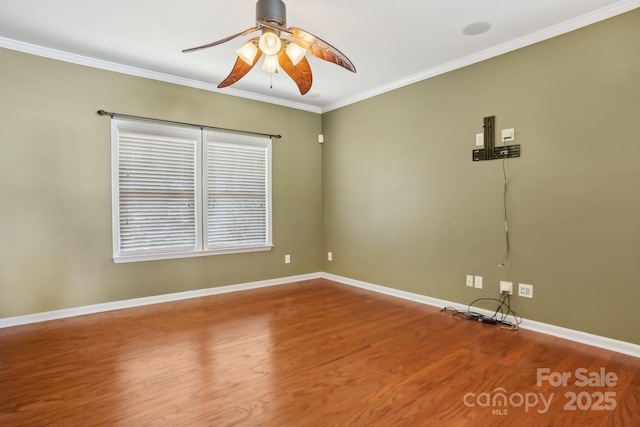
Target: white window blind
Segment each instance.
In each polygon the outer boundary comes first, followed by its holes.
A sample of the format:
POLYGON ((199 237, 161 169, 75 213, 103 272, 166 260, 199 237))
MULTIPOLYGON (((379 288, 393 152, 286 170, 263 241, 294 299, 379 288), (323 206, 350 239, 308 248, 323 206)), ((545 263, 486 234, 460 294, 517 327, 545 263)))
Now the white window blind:
POLYGON ((268 239, 267 168, 268 156, 266 144, 254 142, 250 144, 234 144, 216 135, 208 135, 206 145, 206 166, 207 244, 209 248, 261 244, 266 244, 268 239))
POLYGON ((112 124, 114 260, 118 262, 169 258, 257 250, 271 249, 270 156, 271 142, 269 138, 248 137, 172 126, 113 119, 112 124))

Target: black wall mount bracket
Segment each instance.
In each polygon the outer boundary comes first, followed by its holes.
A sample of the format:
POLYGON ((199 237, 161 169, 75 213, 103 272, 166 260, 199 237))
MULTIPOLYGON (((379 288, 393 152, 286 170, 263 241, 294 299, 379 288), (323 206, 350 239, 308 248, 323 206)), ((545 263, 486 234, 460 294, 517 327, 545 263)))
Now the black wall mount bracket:
POLYGON ((480 149, 474 149, 472 155, 472 160, 474 161, 492 160, 499 159, 520 157, 520 144, 495 146, 495 130, 494 126, 495 122, 495 116, 484 117, 484 148, 480 149))

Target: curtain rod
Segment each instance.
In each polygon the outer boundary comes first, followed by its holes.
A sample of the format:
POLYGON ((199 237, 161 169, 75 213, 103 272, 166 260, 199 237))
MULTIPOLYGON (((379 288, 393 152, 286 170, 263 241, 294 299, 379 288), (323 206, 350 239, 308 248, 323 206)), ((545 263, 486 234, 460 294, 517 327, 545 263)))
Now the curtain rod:
POLYGON ((117 117, 133 119, 139 119, 148 121, 180 125, 193 127, 197 127, 203 129, 219 130, 222 131, 261 136, 280 139, 283 136, 279 135, 256 132, 235 129, 218 127, 191 123, 152 118, 118 113, 105 111, 106 110, 98 110, 97 114, 101 116, 109 115, 112 119, 117 116, 117 117))

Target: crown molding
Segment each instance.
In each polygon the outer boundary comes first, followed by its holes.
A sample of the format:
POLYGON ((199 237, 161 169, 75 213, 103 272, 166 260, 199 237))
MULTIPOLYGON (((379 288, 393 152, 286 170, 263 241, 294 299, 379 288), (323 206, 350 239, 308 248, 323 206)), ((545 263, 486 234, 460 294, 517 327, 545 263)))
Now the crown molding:
POLYGON ((640 0, 622 0, 611 5, 569 20, 546 29, 439 66, 424 71, 405 78, 322 107, 266 96, 231 88, 220 90, 213 84, 159 72, 79 55, 0 37, 0 47, 34 55, 104 70, 160 81, 262 102, 320 114, 341 108, 411 84, 421 81, 483 61, 584 27, 630 11, 640 7, 640 0))
POLYGON ((80 55, 0 37, 0 47, 12 50, 47 58, 108 71, 184 86, 261 102, 317 113, 321 112, 320 108, 305 104, 257 94, 236 89, 229 88, 222 90, 213 84, 137 67, 130 66, 80 55))
POLYGON ((569 20, 548 28, 476 53, 424 71, 394 82, 323 107, 321 112, 324 113, 353 104, 402 87, 471 65, 540 42, 562 35, 633 10, 640 7, 640 0, 624 0, 609 6, 569 20))

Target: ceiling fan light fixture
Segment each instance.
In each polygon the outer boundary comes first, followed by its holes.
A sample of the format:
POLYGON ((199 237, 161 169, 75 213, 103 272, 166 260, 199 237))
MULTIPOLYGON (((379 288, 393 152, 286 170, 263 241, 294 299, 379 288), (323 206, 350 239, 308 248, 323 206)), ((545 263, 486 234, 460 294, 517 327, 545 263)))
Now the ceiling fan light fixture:
POLYGON ((309 49, 318 39, 313 35, 304 31, 299 30, 294 32, 294 36, 297 44, 301 46, 306 49, 309 49))
POLYGON ((287 44, 286 49, 286 53, 292 62, 294 66, 298 64, 307 53, 307 49, 304 48, 295 43, 292 42, 287 44))
POLYGON ((264 28, 262 35, 259 40, 259 46, 261 50, 265 55, 270 56, 277 55, 280 51, 282 47, 282 42, 279 36, 272 30, 264 28))
POLYGON ((264 20, 268 22, 276 24, 280 26, 286 27, 286 6, 282 0, 258 0, 256 4, 256 21, 264 20))
POLYGON ((278 56, 276 55, 266 55, 265 58, 262 68, 265 71, 272 73, 277 73, 279 64, 278 63, 278 56))
POLYGON ((247 64, 251 66, 253 64, 257 54, 258 54, 258 48, 254 42, 250 41, 240 48, 241 49, 236 50, 237 55, 247 64))
POLYGON ((282 0, 257 0, 256 7, 256 19, 255 26, 222 39, 199 46, 182 50, 183 54, 220 45, 234 39, 260 31, 262 36, 252 39, 236 52, 238 56, 230 74, 218 85, 219 89, 236 83, 250 72, 264 54, 265 58, 262 66, 263 70, 272 73, 276 73, 282 70, 294 81, 300 91, 301 95, 307 94, 311 88, 313 79, 311 68, 306 57, 306 52, 322 60, 333 63, 354 73, 356 69, 353 63, 339 50, 325 41, 306 31, 295 27, 289 27, 286 23, 286 6, 282 0), (285 38, 280 38, 283 33, 285 38))

